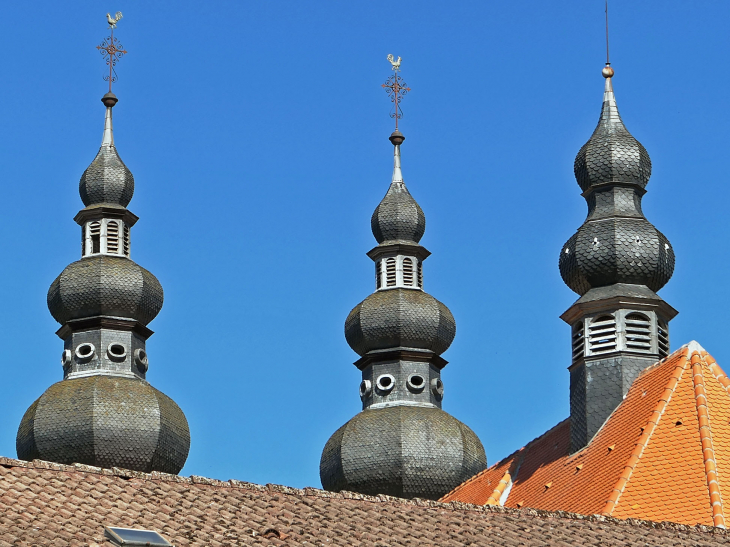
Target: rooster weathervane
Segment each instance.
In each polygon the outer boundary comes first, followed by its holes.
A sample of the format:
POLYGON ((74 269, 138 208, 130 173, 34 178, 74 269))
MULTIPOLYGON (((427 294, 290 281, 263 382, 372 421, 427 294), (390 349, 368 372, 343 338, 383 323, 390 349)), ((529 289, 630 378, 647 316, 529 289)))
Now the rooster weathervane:
POLYGON ((110 36, 105 39, 97 48, 106 61, 106 63, 109 67, 109 74, 104 76, 104 81, 109 81, 109 91, 111 94, 112 88, 112 83, 118 79, 114 68, 117 63, 127 51, 123 49, 122 45, 114 36, 114 31, 119 21, 123 18, 122 13, 119 11, 113 16, 107 12, 106 16, 110 31, 110 36))
POLYGON ((390 117, 395 118, 395 130, 398 131, 398 120, 404 115, 400 107, 400 102, 410 89, 399 75, 401 62, 402 60, 400 56, 396 60, 393 54, 388 54, 387 58, 392 66, 393 73, 382 86, 390 97, 392 102, 394 103, 394 107, 390 117))

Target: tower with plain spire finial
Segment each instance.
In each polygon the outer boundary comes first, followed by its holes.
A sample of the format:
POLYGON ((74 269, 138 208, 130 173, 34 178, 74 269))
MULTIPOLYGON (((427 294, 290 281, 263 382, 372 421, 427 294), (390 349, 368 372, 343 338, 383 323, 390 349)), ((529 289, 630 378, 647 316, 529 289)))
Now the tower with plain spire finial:
MULTIPOLYGON (((441 409, 444 387, 440 372, 447 363, 440 355, 449 347, 455 335, 455 321, 448 308, 423 290, 423 261, 431 254, 418 243, 425 232, 425 215, 402 181, 400 148, 406 138, 396 129, 389 138, 394 147, 394 170, 389 190, 372 215, 371 227, 378 245, 367 254, 375 263, 375 291, 351 311, 345 323, 345 335, 348 343, 361 358, 354 363, 363 374, 359 392, 364 410, 335 432, 325 446, 320 463, 320 475, 324 489, 332 491, 348 490, 367 494, 386 494, 400 497, 437 499, 462 482, 487 467, 485 451, 477 436, 465 425, 441 409)), ((405 86, 398 73, 399 61, 387 85, 395 105, 394 118, 401 117, 399 101, 405 86)))
MULTIPOLYGON (((50 387, 26 412, 19 427, 16 442, 18 457, 25 460, 40 459, 64 464, 79 463, 109 468, 116 467, 148 472, 179 473, 187 458, 191 439, 186 418, 174 401, 145 381, 149 363, 146 342, 153 333, 147 326, 160 311, 163 303, 163 290, 155 276, 130 259, 130 230, 138 219, 127 207, 134 192, 134 177, 119 156, 113 138, 112 111, 119 99, 110 91, 101 99, 106 108, 103 137, 99 152, 81 177, 79 191, 85 207, 73 219, 81 226, 81 259, 67 266, 51 285, 47 299, 51 315, 63 326, 56 333, 64 342, 62 357, 63 379, 50 387)), ((116 78, 110 67, 109 85, 116 78)))
POLYGON ((564 282, 581 297, 560 317, 571 326, 572 362, 570 368, 571 450, 576 451, 587 445, 621 401, 641 371, 669 354, 668 322, 678 313, 655 293, 671 279, 675 258, 670 242, 644 216, 640 205, 651 173, 651 161, 645 148, 628 132, 619 115, 612 85, 613 70, 608 62, 602 73, 605 79, 603 105, 598 125, 589 140, 579 151, 574 164, 575 175, 588 205, 587 220, 562 248, 559 261, 560 272, 564 282))

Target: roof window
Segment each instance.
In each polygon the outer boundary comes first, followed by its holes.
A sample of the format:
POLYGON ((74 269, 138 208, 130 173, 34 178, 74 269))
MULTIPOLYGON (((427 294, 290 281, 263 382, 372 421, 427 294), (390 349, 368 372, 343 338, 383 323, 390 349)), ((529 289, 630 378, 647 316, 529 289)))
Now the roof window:
POLYGON ((172 545, 156 531, 139 529, 135 529, 111 527, 105 527, 105 537, 109 538, 115 545, 122 546, 139 546, 162 547, 172 547, 172 545))

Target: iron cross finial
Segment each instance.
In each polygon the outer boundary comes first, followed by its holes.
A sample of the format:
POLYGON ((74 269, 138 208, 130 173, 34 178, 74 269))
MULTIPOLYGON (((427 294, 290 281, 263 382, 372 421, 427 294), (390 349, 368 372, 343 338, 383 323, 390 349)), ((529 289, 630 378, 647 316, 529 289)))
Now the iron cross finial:
POLYGON ((112 83, 116 81, 117 77, 114 68, 116 64, 127 51, 123 49, 122 45, 114 36, 114 30, 117 24, 122 18, 122 12, 117 12, 113 18, 108 12, 106 15, 110 31, 110 36, 105 39, 102 44, 96 47, 104 58, 109 68, 109 74, 104 76, 104 81, 109 81, 109 92, 112 92, 112 83))
POLYGON ((399 104, 402 98, 411 90, 399 75, 401 62, 401 56, 396 59, 391 53, 386 57, 392 66, 393 73, 382 86, 384 88, 394 104, 394 108, 390 116, 395 119, 395 128, 398 132, 398 121, 403 114, 399 104))

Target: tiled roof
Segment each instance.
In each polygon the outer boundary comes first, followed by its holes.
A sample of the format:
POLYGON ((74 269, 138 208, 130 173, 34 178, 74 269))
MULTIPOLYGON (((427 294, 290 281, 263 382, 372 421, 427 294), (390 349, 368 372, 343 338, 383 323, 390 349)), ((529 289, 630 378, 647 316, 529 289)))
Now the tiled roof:
POLYGON ((693 341, 643 372, 632 385, 626 397, 585 449, 569 455, 570 419, 565 420, 523 448, 458 487, 441 500, 571 512, 693 524, 697 523, 724 527, 730 517, 728 504, 723 504, 722 494, 730 495, 730 380, 711 356, 693 341))
POLYGON ((273 485, 262 486, 238 481, 220 481, 198 477, 183 478, 173 475, 98 468, 76 464, 68 466, 39 461, 27 462, 0 457, 0 547, 40 545, 96 547, 109 544, 103 538, 103 526, 133 527, 156 530, 177 547, 192 545, 345 545, 349 546, 392 545, 576 546, 593 545, 664 545, 687 546, 730 545, 730 532, 717 528, 580 515, 467 504, 366 496, 350 493, 331 493, 311 488, 301 490, 273 485))

